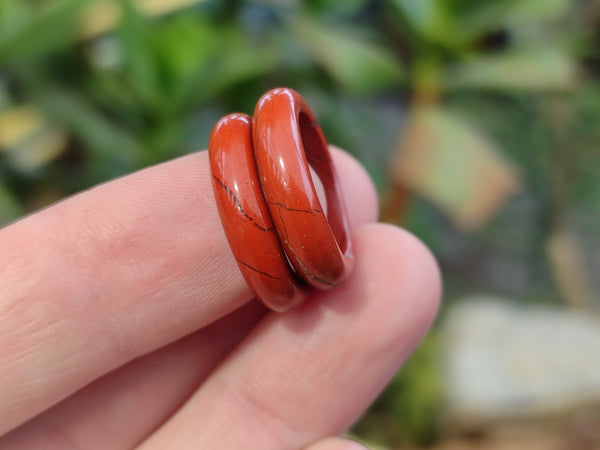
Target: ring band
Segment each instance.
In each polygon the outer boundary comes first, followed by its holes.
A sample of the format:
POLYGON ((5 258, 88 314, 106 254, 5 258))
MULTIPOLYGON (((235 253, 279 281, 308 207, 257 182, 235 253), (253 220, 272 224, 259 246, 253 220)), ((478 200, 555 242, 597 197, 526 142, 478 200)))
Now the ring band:
POLYGON ((353 266, 348 221, 336 175, 326 141, 312 112, 304 100, 292 89, 280 88, 268 92, 258 101, 253 118, 243 114, 232 114, 224 117, 214 127, 209 142, 209 150, 213 187, 221 221, 232 252, 246 281, 259 299, 273 310, 283 311, 301 302, 306 294, 308 286, 319 289, 328 289, 343 283, 353 266), (311 175, 310 167, 318 176, 325 190, 326 211, 321 204, 311 175))

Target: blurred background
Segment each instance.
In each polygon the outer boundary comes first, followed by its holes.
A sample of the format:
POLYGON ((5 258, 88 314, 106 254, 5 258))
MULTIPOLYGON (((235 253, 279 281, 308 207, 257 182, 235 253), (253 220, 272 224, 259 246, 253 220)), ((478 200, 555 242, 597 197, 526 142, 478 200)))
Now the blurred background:
POLYGON ((211 128, 222 115, 235 111, 251 113, 259 95, 276 86, 290 86, 307 98, 330 142, 348 150, 364 164, 380 189, 382 219, 404 226, 425 241, 439 259, 445 282, 444 306, 434 329, 384 393, 350 433, 375 448, 494 449, 600 449, 600 148, 600 0, 220 0, 0 0, 0 224, 7 224, 21 216, 102 181, 206 147, 211 128))

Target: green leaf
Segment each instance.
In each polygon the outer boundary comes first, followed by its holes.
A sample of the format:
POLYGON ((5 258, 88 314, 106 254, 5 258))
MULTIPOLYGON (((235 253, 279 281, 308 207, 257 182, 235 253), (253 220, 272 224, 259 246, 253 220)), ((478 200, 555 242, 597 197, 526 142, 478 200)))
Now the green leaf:
POLYGON ((36 102, 52 122, 63 126, 84 142, 96 160, 114 166, 114 172, 119 173, 135 169, 139 166, 139 162, 143 160, 143 150, 135 139, 124 130, 111 123, 91 107, 84 99, 57 87, 47 88, 38 90, 34 98, 36 102))
POLYGON ((365 39, 358 30, 336 28, 305 20, 298 22, 294 28, 299 41, 304 45, 318 63, 344 88, 350 92, 364 94, 378 91, 398 83, 404 78, 404 68, 398 58, 385 48, 365 39))
POLYGON ((28 3, 21 0, 2 0, 0 3, 0 42, 3 42, 8 39, 13 35, 19 32, 21 28, 26 25, 32 14, 30 5, 28 3))
POLYGON ((152 46, 152 20, 145 17, 132 5, 131 0, 122 2, 122 11, 121 20, 118 27, 117 34, 121 48, 124 66, 123 71, 130 88, 147 109, 160 109, 163 97, 158 66, 152 46))
POLYGON ((482 34, 504 28, 516 28, 526 25, 538 25, 558 20, 565 14, 572 3, 572 0, 488 0, 484 1, 476 0, 451 0, 449 10, 454 19, 454 32, 459 33, 464 41, 478 37, 482 34))
POLYGON ((305 2, 310 8, 323 14, 335 15, 346 14, 354 14, 367 4, 368 0, 346 0, 342 1, 336 0, 307 0, 305 2))
POLYGON ((444 5, 442 1, 438 0, 391 0, 392 5, 402 16, 410 27, 424 37, 431 37, 437 34, 437 30, 445 15, 444 5))
POLYGON ((204 71, 212 71, 211 64, 218 55, 219 42, 221 37, 221 31, 211 24, 193 15, 185 14, 173 18, 165 22, 153 36, 153 45, 160 71, 161 81, 165 95, 174 108, 187 102, 193 90, 197 88, 199 79, 204 71))
POLYGON ((564 52, 554 47, 548 46, 537 46, 539 47, 522 48, 501 54, 490 56, 477 57, 450 68, 443 77, 446 89, 490 89, 504 91, 524 90, 529 91, 560 91, 572 89, 576 82, 576 73, 575 62, 564 52))
POLYGON ((24 214, 24 209, 19 202, 8 188, 2 183, 0 183, 0 227, 6 224, 24 214))
POLYGON ((522 24, 529 23, 536 23, 554 21, 563 17, 573 3, 572 0, 512 0, 512 9, 507 13, 507 18, 510 22, 522 24))
POLYGON ((198 75, 195 85, 196 91, 194 95, 194 102, 205 101, 216 96, 239 83, 267 75, 273 72, 281 61, 281 57, 276 46, 269 40, 259 45, 249 39, 246 33, 237 27, 223 27, 219 29, 218 39, 214 49, 216 51, 210 57, 207 64, 198 75))
POLYGON ((0 12, 0 65, 11 59, 22 59, 35 57, 62 47, 71 43, 77 29, 77 20, 82 10, 90 0, 63 0, 51 2, 40 10, 35 10, 31 7, 27 9, 23 4, 23 0, 3 0, 0 12))
POLYGON ((448 49, 459 52, 470 48, 473 42, 485 34, 503 29, 517 29, 522 26, 533 25, 539 25, 557 20, 567 12, 572 0, 417 0, 389 0, 394 8, 400 15, 405 23, 418 37, 443 46, 448 49))

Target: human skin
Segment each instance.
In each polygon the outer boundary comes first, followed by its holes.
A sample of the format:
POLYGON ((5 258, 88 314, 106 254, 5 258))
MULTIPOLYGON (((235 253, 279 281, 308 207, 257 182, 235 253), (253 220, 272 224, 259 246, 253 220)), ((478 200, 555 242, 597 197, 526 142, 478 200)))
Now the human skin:
POLYGON ((345 284, 330 291, 315 292, 305 303, 283 314, 269 311, 252 298, 225 240, 214 201, 206 151, 155 166, 91 189, 0 230, 0 435, 0 449, 115 449, 139 447, 143 449, 242 448, 279 449, 354 449, 358 444, 336 438, 359 417, 396 372, 429 328, 438 306, 441 287, 437 265, 428 250, 411 234, 391 225, 376 224, 377 206, 375 191, 366 173, 354 159, 339 150, 332 151, 350 217, 356 267, 345 284))

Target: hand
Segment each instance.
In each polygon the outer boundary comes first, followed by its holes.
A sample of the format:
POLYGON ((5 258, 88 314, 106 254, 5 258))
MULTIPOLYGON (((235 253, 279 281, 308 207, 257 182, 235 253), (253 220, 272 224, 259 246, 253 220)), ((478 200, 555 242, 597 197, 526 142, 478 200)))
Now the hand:
POLYGON ((224 237, 212 195, 206 152, 190 155, 96 187, 0 230, 0 436, 0 449, 117 449, 138 446, 144 449, 293 449, 358 448, 356 443, 325 437, 339 434, 353 423, 392 377, 426 331, 435 315, 440 294, 439 277, 434 259, 418 240, 394 226, 370 223, 376 219, 376 198, 372 184, 357 162, 341 151, 333 152, 354 230, 352 234, 356 264, 350 279, 338 289, 313 293, 305 304, 284 314, 271 313, 254 300, 239 272, 224 237))

